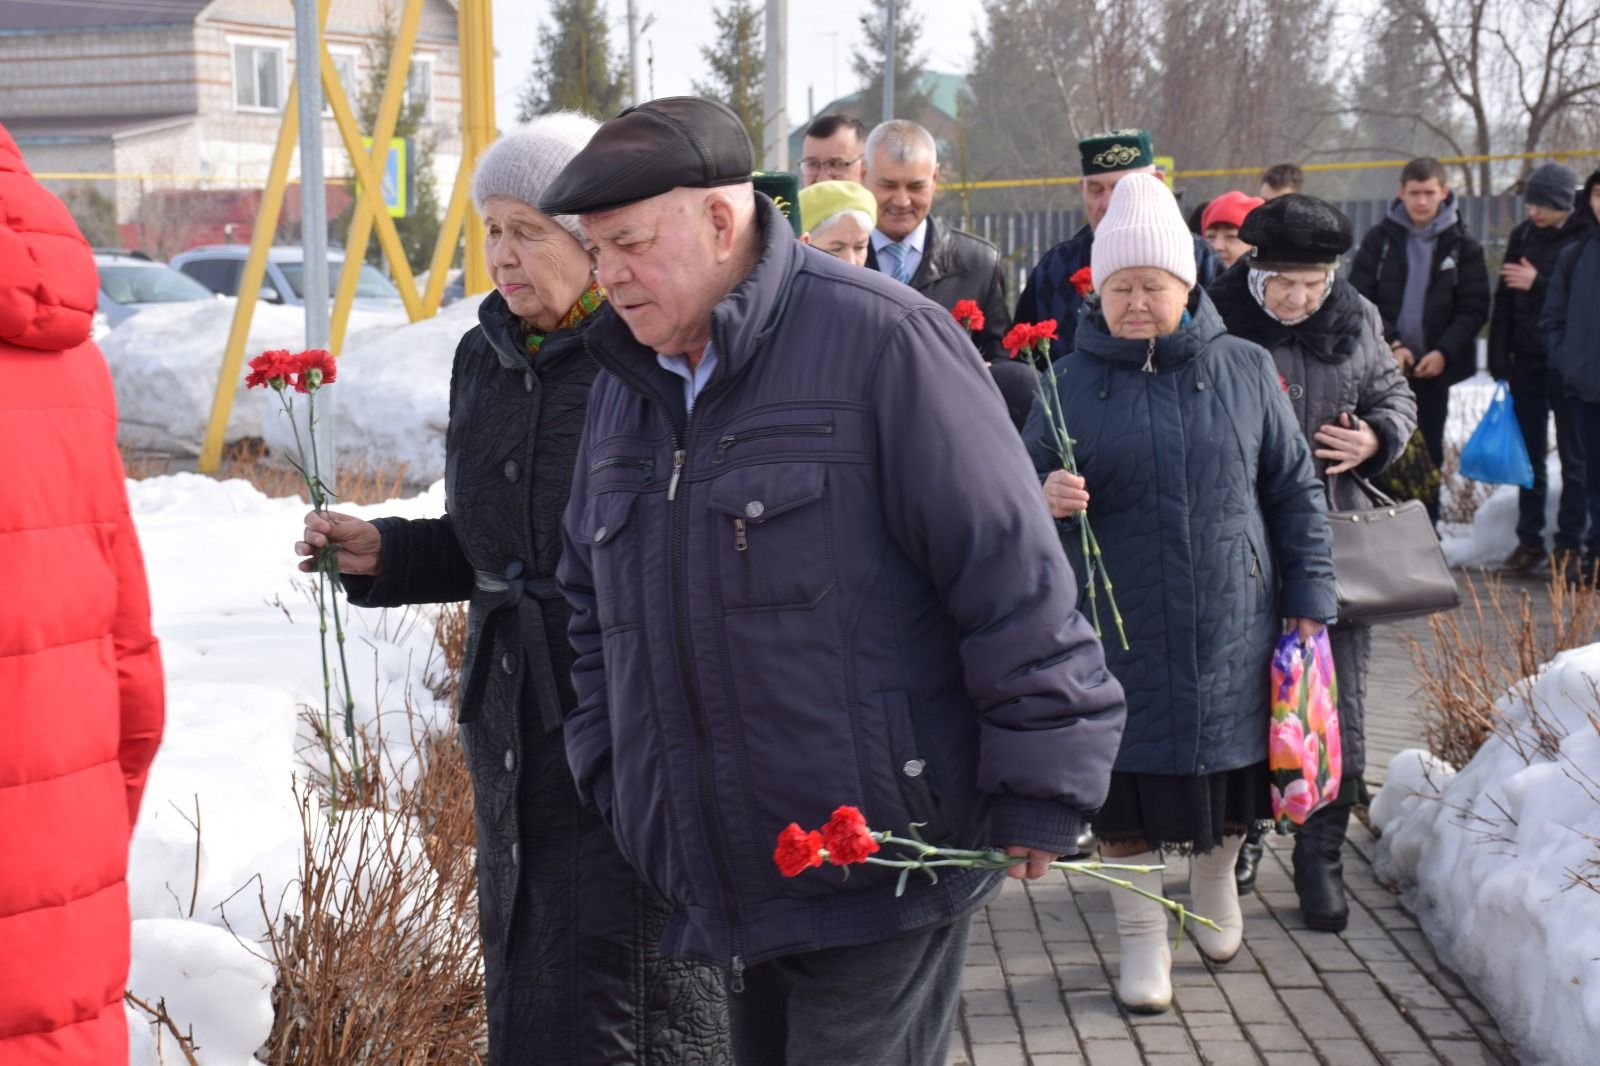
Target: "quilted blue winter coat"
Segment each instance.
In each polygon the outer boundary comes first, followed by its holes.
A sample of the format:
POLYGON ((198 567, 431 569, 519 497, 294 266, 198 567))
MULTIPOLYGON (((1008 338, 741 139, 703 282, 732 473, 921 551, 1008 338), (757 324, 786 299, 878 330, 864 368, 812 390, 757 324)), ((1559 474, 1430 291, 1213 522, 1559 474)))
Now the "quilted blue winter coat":
MULTIPOLYGON (((1130 648, 1122 651, 1101 598, 1108 667, 1124 686, 1129 719, 1115 767, 1120 772, 1205 776, 1266 759, 1270 656, 1286 615, 1330 620, 1338 610, 1323 492, 1314 474, 1310 452, 1266 350, 1227 334, 1209 298, 1197 287, 1191 296, 1189 323, 1154 341, 1112 338, 1094 297, 1079 317, 1075 351, 1056 363, 1057 386, 1091 502, 1088 513, 1112 580, 1130 648)), ((1023 433, 1041 479, 1059 466, 1037 404, 1023 433)), ((1076 574, 1087 575, 1076 522, 1065 522, 1062 533, 1076 574)))

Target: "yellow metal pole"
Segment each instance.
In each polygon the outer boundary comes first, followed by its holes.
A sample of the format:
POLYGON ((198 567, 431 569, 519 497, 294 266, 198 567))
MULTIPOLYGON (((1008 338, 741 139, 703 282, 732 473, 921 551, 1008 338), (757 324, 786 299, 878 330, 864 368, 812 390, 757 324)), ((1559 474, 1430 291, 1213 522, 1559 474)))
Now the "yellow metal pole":
MULTIPOLYGON (((280 130, 252 236, 251 246, 239 282, 236 305, 210 416, 197 465, 199 472, 212 473, 219 467, 227 424, 240 378, 244 351, 287 187, 289 166, 297 145, 299 100, 295 84, 290 82, 280 130)), ((332 0, 322 0, 320 7, 321 20, 325 27, 332 0)))
MULTIPOLYGON (((381 176, 363 145, 361 132, 347 101, 341 92, 333 92, 328 99, 335 121, 344 140, 353 166, 367 198, 381 200, 381 176)), ((416 289, 414 278, 392 219, 385 210, 374 210, 370 216, 376 225, 379 244, 389 261, 396 287, 399 291, 409 317, 414 322, 422 319, 421 301, 416 289)), ((331 71, 335 82, 338 77, 326 50, 322 57, 325 79, 331 71)))
MULTIPOLYGON (((423 297, 424 312, 430 316, 438 312, 450 263, 468 211, 472 170, 464 156, 456 177, 449 204, 442 222, 430 266, 429 279, 423 297)), ((466 253, 468 259, 482 252, 469 247, 466 253)))
MULTIPOLYGON (((489 0, 461 0, 461 13, 464 150, 463 166, 474 170, 479 157, 494 139, 493 55, 489 0)), ((479 252, 484 244, 484 230, 481 218, 472 210, 466 216, 465 291, 470 294, 485 292, 491 287, 486 264, 479 252)))
MULTIPOLYGON (((373 135, 372 165, 377 168, 384 162, 404 98, 404 93, 423 7, 426 0, 407 0, 386 75, 385 86, 373 135)), ((383 210, 382 198, 369 193, 358 196, 346 245, 346 257, 340 276, 330 322, 330 347, 335 356, 341 352, 367 246, 373 226, 373 212, 383 210)), ((325 91, 330 97, 335 93, 343 94, 343 89, 325 46, 322 63, 325 91)))

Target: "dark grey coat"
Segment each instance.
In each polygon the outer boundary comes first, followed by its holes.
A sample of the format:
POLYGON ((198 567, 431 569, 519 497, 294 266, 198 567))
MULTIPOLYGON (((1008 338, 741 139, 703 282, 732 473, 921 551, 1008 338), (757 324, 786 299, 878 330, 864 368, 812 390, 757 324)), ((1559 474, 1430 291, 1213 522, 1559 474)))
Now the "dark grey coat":
POLYGON ((668 912, 625 863, 602 820, 578 800, 558 726, 575 704, 570 679, 573 652, 565 636, 569 608, 555 588, 554 571, 561 552, 560 519, 569 495, 573 466, 597 366, 584 350, 580 327, 552 333, 531 361, 522 345, 526 331, 495 292, 479 308, 480 325, 461 338, 452 372, 446 470, 446 516, 424 520, 380 519, 382 576, 343 578, 353 603, 364 607, 469 600, 468 658, 461 678, 460 733, 473 785, 478 850, 479 912, 485 962, 492 1066, 537 1063, 591 1066, 622 1061, 659 1065, 728 1061, 725 1005, 716 973, 656 956, 654 948, 668 912))
MULTIPOLYGON (((1128 722, 1116 769, 1142 774, 1207 775, 1252 765, 1267 758, 1270 660, 1285 616, 1331 619, 1337 610, 1323 493, 1312 469, 1309 450, 1265 350, 1228 335, 1204 290, 1193 290, 1190 324, 1152 342, 1111 337, 1093 296, 1078 320, 1075 351, 1057 363, 1057 387, 1091 501, 1089 514, 1125 623, 1128 651, 1106 633, 1107 663, 1128 694, 1128 722)), ((1047 444, 1046 422, 1036 405, 1023 435, 1041 477, 1062 466, 1047 444)), ((1064 537, 1077 573, 1084 573, 1078 535, 1064 537)))
MULTIPOLYGON (((1314 452, 1314 433, 1347 412, 1369 423, 1379 439, 1379 452, 1357 470, 1364 478, 1376 476, 1400 455, 1416 426, 1416 402, 1383 336, 1382 320, 1376 308, 1343 279, 1338 279, 1323 306, 1305 322, 1288 327, 1267 315, 1247 290, 1248 265, 1242 261, 1219 278, 1208 290, 1230 333, 1261 345, 1270 352, 1303 434, 1314 452)), ((1337 677, 1345 777, 1359 776, 1365 769, 1365 691, 1370 662, 1371 627, 1342 625, 1329 630, 1337 677)), ((1369 506, 1359 488, 1349 478, 1334 477, 1331 488, 1333 510, 1353 510, 1369 506)), ((1313 457, 1317 474, 1323 478, 1329 461, 1313 457)))
POLYGON ((662 951, 727 966, 733 973, 768 958, 884 939, 949 922, 981 906, 994 878, 973 870, 943 870, 937 885, 915 877, 898 898, 895 871, 872 866, 783 877, 772 860, 776 835, 790 822, 816 828, 842 803, 860 807, 874 828, 901 830, 916 821, 931 838, 971 846, 1015 844, 1066 852, 1087 813, 1103 803, 1124 716, 1122 693, 1074 599, 1075 583, 1018 437, 987 370, 951 314, 903 285, 801 245, 771 202, 759 197, 760 261, 711 314, 717 365, 688 416, 682 386, 607 308, 584 338, 606 371, 596 382, 574 484, 559 579, 572 602, 578 709, 567 721, 567 748, 579 788, 606 812, 625 855, 675 906, 662 951))

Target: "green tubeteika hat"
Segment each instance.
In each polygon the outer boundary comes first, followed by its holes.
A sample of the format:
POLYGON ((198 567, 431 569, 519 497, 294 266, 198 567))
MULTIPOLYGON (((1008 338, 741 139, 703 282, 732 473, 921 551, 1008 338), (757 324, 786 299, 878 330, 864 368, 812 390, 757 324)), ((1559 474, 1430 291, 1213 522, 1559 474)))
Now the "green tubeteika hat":
POLYGON ((756 191, 763 193, 771 199, 788 220, 793 228, 796 238, 802 233, 799 205, 799 179, 797 174, 785 172, 756 172, 752 179, 756 191))
POLYGON ((1122 171, 1153 165, 1154 159, 1149 131, 1141 129, 1121 129, 1089 136, 1079 142, 1082 161, 1082 172, 1085 176, 1122 171))

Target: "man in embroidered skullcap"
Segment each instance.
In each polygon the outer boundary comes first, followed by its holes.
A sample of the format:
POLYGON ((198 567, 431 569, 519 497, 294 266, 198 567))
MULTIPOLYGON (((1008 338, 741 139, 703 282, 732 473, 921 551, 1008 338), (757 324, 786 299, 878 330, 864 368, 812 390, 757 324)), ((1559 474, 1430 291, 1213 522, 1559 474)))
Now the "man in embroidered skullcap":
MULTIPOLYGON (((1116 184, 1131 173, 1155 173, 1150 134, 1142 129, 1122 129, 1087 137, 1079 142, 1083 178, 1081 186, 1087 223, 1070 238, 1048 251, 1031 271, 1012 318, 1017 322, 1036 322, 1054 318, 1061 341, 1051 349, 1058 357, 1072 351, 1078 312, 1086 292, 1075 278, 1089 267, 1095 232, 1107 210, 1116 184)), ((1208 285, 1218 271, 1216 257, 1203 237, 1193 238, 1199 285, 1208 285)))

